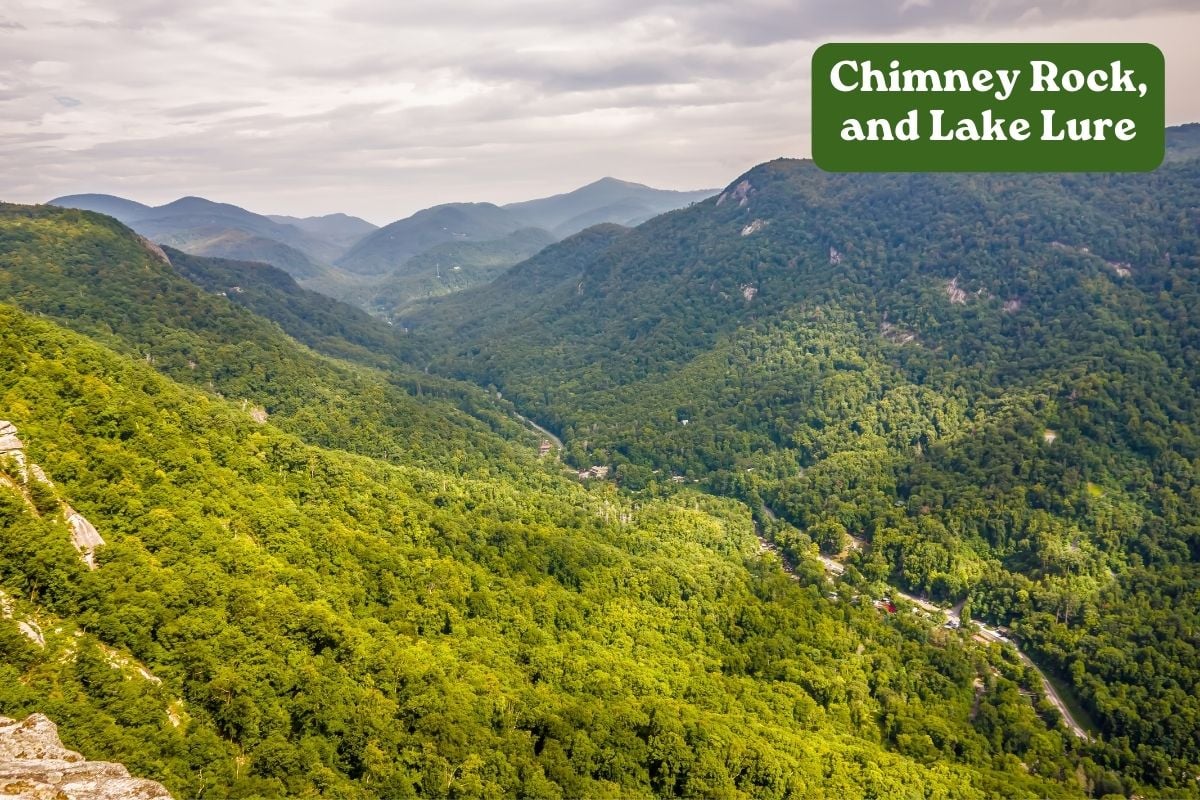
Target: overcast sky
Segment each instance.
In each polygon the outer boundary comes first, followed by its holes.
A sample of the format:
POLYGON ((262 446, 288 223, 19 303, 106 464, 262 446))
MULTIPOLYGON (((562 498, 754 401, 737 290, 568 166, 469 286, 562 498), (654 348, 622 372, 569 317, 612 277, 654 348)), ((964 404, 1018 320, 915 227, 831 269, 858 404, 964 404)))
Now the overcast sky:
POLYGON ((1200 120, 1200 3, 1195 0, 735 0, 254 0, 5 0, 0 6, 0 200, 35 203, 68 193, 105 191, 156 205, 192 193, 269 213, 316 214, 345 210, 381 224, 435 203, 459 200, 515 201, 567 190, 607 175, 680 190, 723 186, 744 170, 771 157, 808 155, 809 59, 814 46, 829 40, 994 41, 1150 41, 1167 56, 1169 123, 1200 120))

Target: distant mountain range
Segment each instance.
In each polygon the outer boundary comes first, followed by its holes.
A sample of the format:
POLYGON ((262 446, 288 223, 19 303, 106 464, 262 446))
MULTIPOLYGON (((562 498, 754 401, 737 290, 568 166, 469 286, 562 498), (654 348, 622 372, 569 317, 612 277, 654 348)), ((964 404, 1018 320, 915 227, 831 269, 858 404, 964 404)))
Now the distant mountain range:
POLYGON ((630 227, 638 225, 657 215, 686 206, 716 194, 717 190, 711 189, 696 191, 671 191, 652 188, 644 185, 611 178, 604 178, 571 192, 534 200, 509 204, 503 207, 525 221, 526 225, 548 229, 558 238, 564 238, 593 225, 603 223, 615 223, 630 227))
POLYGON ((116 218, 149 239, 193 254, 269 263, 287 271, 299 280, 314 278, 328 271, 328 263, 345 249, 346 231, 352 227, 368 232, 375 227, 363 220, 341 214, 307 219, 286 218, 284 223, 233 205, 195 197, 185 197, 161 206, 153 207, 120 197, 100 194, 83 194, 62 197, 49 201, 50 205, 96 211, 116 218))
POLYGON ((467 288, 489 284, 519 263, 537 254, 556 240, 551 234, 540 228, 521 228, 500 239, 482 242, 466 240, 444 242, 411 257, 399 268, 392 271, 373 287, 373 293, 366 304, 367 310, 391 318, 399 310, 423 299, 454 293, 467 288))
POLYGON ((485 242, 499 239, 527 225, 514 214, 490 203, 452 203, 425 209, 381 228, 365 237, 337 261, 338 266, 356 275, 386 275, 400 268, 412 257, 440 244, 457 241, 485 242))
POLYGON ((360 218, 341 213, 333 213, 328 215, 302 218, 283 215, 269 215, 269 219, 277 223, 294 226, 311 235, 347 249, 360 239, 379 227, 360 218))
POLYGON ((712 195, 714 190, 687 192, 663 190, 606 177, 568 193, 502 206, 486 203, 449 203, 425 209, 381 228, 359 218, 340 213, 308 218, 258 214, 236 206, 191 196, 157 207, 113 195, 83 194, 54 198, 49 205, 94 211, 114 217, 147 238, 190 254, 268 263, 289 273, 301 284, 389 317, 415 300, 446 294, 488 282, 507 268, 537 253, 543 246, 598 223, 634 224, 712 195))

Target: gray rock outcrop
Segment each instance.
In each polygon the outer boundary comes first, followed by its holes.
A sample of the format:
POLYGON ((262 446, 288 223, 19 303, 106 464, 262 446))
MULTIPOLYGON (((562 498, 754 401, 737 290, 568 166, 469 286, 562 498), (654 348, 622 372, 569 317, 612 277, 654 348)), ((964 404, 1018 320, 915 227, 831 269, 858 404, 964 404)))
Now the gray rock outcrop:
POLYGON ((86 565, 91 569, 95 569, 95 552, 96 548, 105 544, 104 540, 93 525, 70 505, 64 502, 62 508, 64 517, 71 530, 72 542, 86 565))
MULTIPOLYGON (((22 491, 28 502, 28 487, 31 473, 34 480, 53 488, 54 484, 37 464, 28 463, 24 449, 24 445, 18 437, 18 430, 10 421, 0 420, 0 458, 7 457, 14 460, 18 468, 18 476, 24 487, 14 487, 22 491)), ((89 569, 96 569, 95 556, 96 548, 104 545, 105 541, 94 526, 81 514, 73 508, 66 501, 59 498, 63 518, 70 530, 72 543, 89 569)), ((0 475, 0 482, 11 487, 13 482, 0 475)))
POLYGON ((0 798, 20 798, 24 800, 169 800, 172 795, 160 784, 150 780, 132 777, 123 765, 107 762, 89 762, 80 754, 65 748, 59 738, 56 725, 42 714, 32 714, 21 722, 0 716, 0 798))
POLYGON ((22 481, 27 481, 24 449, 24 445, 18 437, 16 427, 10 422, 0 419, 0 458, 12 458, 17 465, 18 473, 22 481))

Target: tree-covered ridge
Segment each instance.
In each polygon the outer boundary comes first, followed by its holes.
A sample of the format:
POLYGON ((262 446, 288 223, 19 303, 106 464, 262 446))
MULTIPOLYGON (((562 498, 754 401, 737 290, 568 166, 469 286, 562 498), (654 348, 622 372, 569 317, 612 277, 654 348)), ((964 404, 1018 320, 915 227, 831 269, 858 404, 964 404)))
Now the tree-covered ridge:
POLYGON ((540 303, 557 302, 562 296, 578 289, 584 270, 595 260, 629 232, 628 228, 613 224, 604 224, 591 227, 545 249, 502 274, 489 284, 464 290, 453 295, 411 303, 396 317, 397 324, 411 325, 421 333, 412 339, 406 352, 414 360, 421 360, 461 341, 470 341, 481 331, 500 331, 521 318, 540 303))
MULTIPOLYGON (((318 279, 331 277, 329 262, 354 242, 355 236, 347 244, 337 235, 327 236, 327 226, 321 226, 321 220, 276 219, 258 214, 231 204, 215 202, 201 197, 183 197, 169 203, 155 207, 111 195, 84 194, 61 197, 49 201, 48 205, 94 211, 112 216, 156 243, 177 247, 192 254, 249 261, 268 262, 300 279, 318 279)), ((366 228, 360 236, 374 228, 367 223, 357 219, 366 228)))
POLYGON ((402 368, 396 354, 405 347, 405 337, 391 326, 372 317, 364 311, 332 298, 301 287, 288 273, 269 264, 195 256, 166 246, 171 267, 183 277, 210 293, 221 294, 237 305, 246 307, 257 315, 277 323, 289 336, 324 354, 377 367, 402 368))
POLYGON ((949 602, 968 600, 968 612, 1011 627, 1042 664, 1070 684, 1098 726, 1106 763, 1169 794, 1193 792, 1200 767, 1200 661, 1195 650, 1200 519, 1198 399, 1200 376, 1200 162, 1183 158, 1145 175, 831 175, 805 162, 777 161, 753 169, 714 199, 651 221, 597 251, 564 243, 510 272, 495 305, 484 292, 425 304, 411 322, 436 369, 497 387, 521 408, 561 434, 575 463, 611 463, 626 487, 659 486, 674 475, 774 511, 788 523, 770 524, 784 550, 804 559, 817 543, 837 551, 849 533, 869 543, 846 576, 850 584, 889 581, 949 602), (522 288, 522 269, 562 253, 570 281, 522 288))
POLYGON ((364 296, 362 306, 389 319, 403 314, 403 310, 414 301, 458 292, 468 288, 487 284, 516 264, 524 261, 555 241, 552 235, 538 228, 522 228, 499 239, 488 241, 455 241, 442 243, 411 257, 385 277, 364 296))
POLYGON ((550 231, 561 237, 567 237, 595 224, 612 223, 626 225, 636 225, 658 214, 681 208, 715 194, 715 190, 681 191, 663 190, 613 178, 606 177, 567 193, 522 202, 511 203, 503 207, 527 222, 550 231))
POLYGON ((337 266, 352 274, 381 277, 393 273, 409 259, 442 244, 458 241, 486 242, 499 240, 530 225, 515 215, 491 203, 447 203, 418 211, 410 216, 393 222, 365 236, 337 260, 337 266))
POLYGON ((697 494, 633 498, 602 485, 590 490, 548 472, 529 472, 524 484, 483 475, 399 465, 314 446, 248 418, 237 405, 179 385, 149 367, 8 306, 0 306, 0 407, 19 426, 28 451, 107 538, 95 571, 86 570, 54 522, 34 517, 14 494, 0 490, 0 579, 7 593, 90 632, 74 658, 55 659, 0 621, 0 705, 8 714, 40 709, 59 717, 67 744, 162 779, 181 796, 583 796, 868 797, 1078 796, 1084 788, 1120 786, 1115 774, 1070 752, 1076 741, 1042 721, 1017 689, 1028 678, 1000 654, 967 647, 917 617, 890 620, 786 578, 775 562, 759 557, 749 515, 735 503, 697 494), (101 646, 132 654, 164 682, 148 693, 107 666, 101 646), (177 728, 163 710, 176 697, 177 728))
MULTIPOLYGON (((1087 319, 1039 313, 1092 306, 1090 280, 1122 278, 1121 271, 1134 262, 1142 267, 1125 282, 1135 287, 1168 266, 1161 244, 1193 237, 1197 166, 1189 161, 1146 175, 834 175, 821 172, 807 162, 779 161, 757 167, 729 188, 726 203, 713 199, 657 218, 589 259, 576 285, 504 296, 510 316, 497 319, 480 339, 503 333, 520 337, 513 348, 493 340, 476 361, 494 356, 498 371, 563 375, 602 358, 618 383, 671 371, 749 321, 768 320, 797 304, 841 306, 871 315, 873 322, 912 328, 979 364, 1012 364, 977 346, 1022 338, 1023 357, 1045 350, 1038 338, 1052 333, 1066 341, 1086 332, 1087 319), (555 348, 544 365, 523 358, 517 347, 550 346, 559 341, 570 346, 555 348), (962 303, 948 299, 951 281, 962 294, 962 303), (1043 326, 1078 325, 1069 332, 1043 326)), ((442 334, 471 321, 461 305, 448 298, 414 321, 442 334)), ((492 304, 477 303, 481 315, 493 312, 492 304)))
POLYGON ((491 468, 508 458, 519 458, 536 439, 519 427, 504 405, 472 386, 399 368, 389 354, 374 355, 368 348, 394 340, 384 324, 363 318, 331 319, 332 301, 272 285, 274 271, 248 268, 244 293, 214 287, 242 269, 237 263, 183 257, 179 268, 214 289, 203 292, 117 221, 93 213, 45 207, 0 206, 0 298, 33 312, 50 316, 123 352, 144 359, 177 380, 244 402, 248 415, 262 410, 274 423, 316 444, 393 459, 491 468), (278 325, 319 349, 370 365, 392 365, 387 372, 324 357, 295 342, 278 325), (279 320, 276 325, 231 301, 230 295, 279 320), (524 441, 514 449, 505 440, 524 441), (301 314, 287 314, 289 304, 301 314))

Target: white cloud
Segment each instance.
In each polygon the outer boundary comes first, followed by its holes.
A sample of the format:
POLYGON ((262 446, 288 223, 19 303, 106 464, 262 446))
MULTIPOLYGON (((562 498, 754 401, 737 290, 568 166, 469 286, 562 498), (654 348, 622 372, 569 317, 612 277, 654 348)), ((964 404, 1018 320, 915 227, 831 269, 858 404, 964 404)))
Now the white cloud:
POLYGON ((196 193, 263 211, 305 214, 347 210, 383 222, 434 203, 455 200, 515 200, 572 188, 606 174, 679 189, 723 185, 739 172, 769 158, 807 154, 808 58, 820 40, 900 37, 912 39, 1154 41, 1166 51, 1169 76, 1168 117, 1175 122, 1200 118, 1194 75, 1200 74, 1200 58, 1190 40, 1200 16, 1190 3, 1127 4, 1108 1, 873 0, 720 0, 603 0, 496 2, 492 0, 351 0, 188 3, 168 0, 9 0, 0 26, 0 198, 31 203, 69 192, 102 191, 157 203, 196 193))

